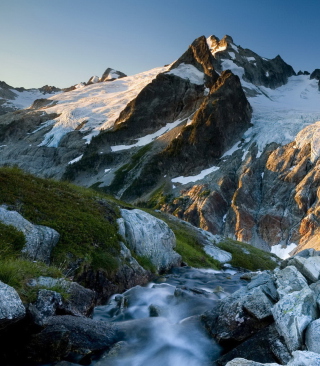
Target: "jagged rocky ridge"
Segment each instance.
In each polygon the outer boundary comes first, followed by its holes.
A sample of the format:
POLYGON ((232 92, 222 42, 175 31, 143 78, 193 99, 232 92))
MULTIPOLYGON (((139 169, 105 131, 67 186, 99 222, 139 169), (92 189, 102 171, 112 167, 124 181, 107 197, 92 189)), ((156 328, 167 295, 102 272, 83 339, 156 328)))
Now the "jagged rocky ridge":
MULTIPOLYGON (((266 250, 275 245, 299 244, 313 246, 311 240, 315 234, 311 222, 317 221, 317 210, 307 211, 317 202, 311 197, 308 203, 300 204, 308 190, 306 177, 312 164, 308 163, 291 182, 284 175, 275 159, 287 159, 284 155, 274 158, 284 145, 294 140, 297 133, 320 118, 317 69, 310 75, 306 72, 295 74, 294 70, 278 56, 273 59, 261 57, 252 51, 236 45, 229 35, 222 39, 199 37, 179 59, 170 65, 131 77, 126 77, 106 83, 95 83, 99 77, 91 79, 92 84, 69 93, 67 98, 59 95, 33 105, 33 109, 3 116, 0 121, 1 164, 15 164, 38 175, 69 179, 81 185, 98 187, 126 200, 136 202, 151 202, 162 209, 209 231, 245 241, 266 250), (96 97, 100 101, 93 110, 91 103, 96 97), (117 91, 117 97, 109 97, 117 91), (297 194, 293 192, 298 183, 297 194)), ((307 148, 297 154, 297 158, 307 161, 307 148)), ((115 71, 107 69, 105 74, 109 77, 115 71)))

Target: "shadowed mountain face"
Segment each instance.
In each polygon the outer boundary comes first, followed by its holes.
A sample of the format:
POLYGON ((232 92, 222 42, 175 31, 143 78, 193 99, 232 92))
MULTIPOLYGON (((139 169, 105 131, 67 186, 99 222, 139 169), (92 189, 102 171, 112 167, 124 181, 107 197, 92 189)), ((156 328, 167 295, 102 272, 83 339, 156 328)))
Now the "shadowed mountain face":
MULTIPOLYGON (((128 77, 113 69, 107 69, 102 78, 92 77, 87 86, 35 101, 31 109, 6 114, 0 118, 0 164, 17 165, 37 175, 71 180, 77 184, 97 187, 126 200, 159 208, 207 230, 241 240, 267 250, 274 245, 295 243, 306 247, 317 238, 318 211, 317 206, 317 166, 316 143, 310 140, 318 130, 318 124, 313 125, 320 117, 319 71, 296 73, 279 55, 272 59, 267 59, 237 45, 229 35, 220 40, 216 36, 202 37, 196 39, 181 57, 170 65, 128 77), (305 144, 292 142, 300 132, 312 125, 312 133, 302 133, 305 144)), ((13 97, 14 90, 1 85, 0 96, 13 97)))

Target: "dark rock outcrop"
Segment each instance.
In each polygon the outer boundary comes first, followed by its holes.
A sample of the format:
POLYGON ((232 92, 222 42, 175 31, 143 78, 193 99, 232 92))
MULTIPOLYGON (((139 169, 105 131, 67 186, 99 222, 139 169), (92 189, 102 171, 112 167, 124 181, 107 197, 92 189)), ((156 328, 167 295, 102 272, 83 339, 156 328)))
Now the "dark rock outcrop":
POLYGON ((122 72, 115 70, 111 68, 107 68, 100 79, 101 82, 107 81, 111 81, 120 78, 128 76, 122 72))
POLYGON ((312 73, 311 72, 310 79, 313 79, 320 80, 320 69, 315 69, 312 73))
POLYGON ((33 362, 37 362, 41 363, 58 361, 62 359, 66 359, 77 362, 92 353, 108 348, 119 340, 119 333, 116 326, 112 323, 98 322, 91 319, 75 317, 67 315, 65 316, 56 316, 47 319, 44 329, 39 333, 32 336, 27 346, 27 350, 28 358, 33 362))

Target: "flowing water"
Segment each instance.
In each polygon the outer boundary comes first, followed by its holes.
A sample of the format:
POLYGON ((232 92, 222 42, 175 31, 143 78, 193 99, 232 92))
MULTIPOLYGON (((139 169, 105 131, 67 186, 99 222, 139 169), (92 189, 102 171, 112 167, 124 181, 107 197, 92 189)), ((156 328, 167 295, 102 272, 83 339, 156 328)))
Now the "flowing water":
POLYGON ((171 274, 162 277, 145 287, 137 286, 120 295, 113 295, 107 305, 96 307, 94 314, 95 320, 117 323, 118 327, 123 331, 124 339, 120 342, 109 352, 104 354, 90 365, 94 366, 199 366, 214 365, 213 361, 218 358, 222 351, 221 347, 209 337, 200 321, 199 315, 217 306, 217 301, 240 288, 244 283, 240 278, 240 274, 232 270, 222 271, 204 270, 187 267, 173 269, 171 274))

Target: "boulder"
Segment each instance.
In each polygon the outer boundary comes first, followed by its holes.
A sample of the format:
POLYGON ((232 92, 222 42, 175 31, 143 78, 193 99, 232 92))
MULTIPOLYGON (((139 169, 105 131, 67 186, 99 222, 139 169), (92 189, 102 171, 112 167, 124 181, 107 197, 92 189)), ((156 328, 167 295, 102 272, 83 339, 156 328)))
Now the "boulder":
POLYGON ((125 238, 129 247, 139 256, 148 258, 156 268, 157 271, 165 271, 175 266, 179 266, 181 262, 181 256, 173 250, 175 249, 176 243, 175 235, 166 223, 143 211, 137 209, 131 210, 121 209, 122 219, 118 219, 119 229, 120 234, 125 238))
POLYGON ((314 256, 306 258, 305 258, 301 256, 295 256, 292 261, 291 263, 311 282, 315 282, 319 280, 320 274, 320 256, 314 256))
POLYGON ((0 281, 0 330, 1 330, 25 317, 26 311, 24 306, 18 294, 15 289, 8 285, 0 281))
POLYGON ((306 331, 306 343, 305 341, 308 350, 312 352, 314 352, 320 354, 320 319, 317 319, 309 324, 306 331))
MULTIPOLYGON (((272 320, 271 314, 266 305, 263 311, 259 311, 255 305, 250 305, 250 300, 252 300, 252 295, 254 291, 249 292, 247 288, 242 288, 229 296, 219 301, 218 306, 212 310, 207 312, 202 315, 202 320, 213 337, 224 347, 231 348, 238 343, 245 340, 263 328, 271 324, 272 320), (252 313, 249 313, 246 309, 246 307, 251 309, 252 313)), ((259 288, 259 295, 262 297, 266 296, 263 293, 261 288, 259 288)), ((256 301, 260 301, 259 297, 256 301)))
POLYGON ((0 221, 5 224, 14 226, 17 230, 21 231, 25 235, 26 241, 25 246, 22 251, 29 259, 42 261, 46 263, 50 263, 51 252, 54 247, 57 243, 60 237, 59 233, 55 230, 51 228, 45 226, 39 225, 34 225, 22 217, 18 212, 8 210, 5 206, 0 206, 0 221))
POLYGON ((302 290, 290 293, 282 297, 278 303, 273 307, 272 311, 278 332, 284 337, 287 347, 291 352, 301 348, 304 340, 304 332, 310 322, 317 318, 318 313, 316 307, 315 296, 312 290, 305 288, 302 290))
POLYGON ((301 290, 308 287, 308 283, 302 274, 293 266, 289 266, 281 270, 275 270, 274 273, 275 274, 277 290, 280 298, 292 292, 301 290))
POLYGON ((95 351, 102 350, 109 347, 118 341, 119 336, 116 325, 110 323, 95 321, 91 319, 66 315, 64 316, 56 316, 48 318, 44 324, 45 328, 39 333, 32 336, 27 347, 28 351, 28 358, 34 362, 50 362, 59 361, 66 358, 72 362, 80 362, 81 359, 95 351))
POLYGON ((226 364, 226 366, 281 366, 277 363, 266 363, 268 364, 253 361, 244 359, 242 358, 236 358, 226 364))
POLYGON ((262 286, 255 288, 250 292, 250 294, 245 297, 243 304, 243 308, 251 315, 260 320, 265 319, 272 315, 271 309, 274 304, 266 295, 263 291, 262 286))
POLYGON ((40 276, 40 277, 31 281, 29 285, 34 286, 44 287, 48 289, 59 287, 69 295, 67 299, 63 299, 52 291, 45 292, 45 290, 40 290, 36 304, 31 307, 32 311, 36 313, 36 309, 47 316, 49 316, 46 309, 48 302, 48 306, 52 302, 52 315, 54 315, 56 310, 59 309, 60 313, 73 315, 76 316, 90 316, 96 303, 96 296, 95 292, 80 285, 76 282, 68 281, 62 278, 60 279, 56 279, 49 277, 40 276))
POLYGON ((292 353, 293 357, 293 359, 286 365, 289 366, 320 366, 320 355, 316 353, 312 352, 304 351, 296 351, 292 353))
POLYGON ((273 324, 263 329, 221 357, 216 361, 219 366, 224 366, 227 362, 240 357, 249 360, 264 363, 280 362, 282 364, 286 364, 291 359, 291 355, 276 329, 274 324, 273 324))
POLYGON ((38 325, 42 326, 47 318, 56 315, 56 311, 61 308, 63 304, 61 295, 57 292, 43 289, 44 290, 39 290, 36 302, 29 305, 28 310, 30 316, 33 322, 38 325))

